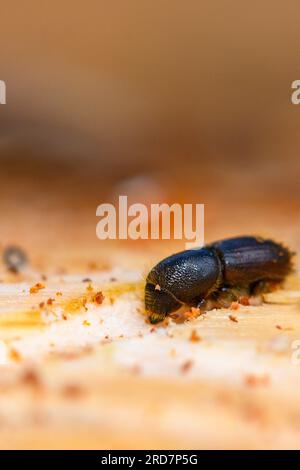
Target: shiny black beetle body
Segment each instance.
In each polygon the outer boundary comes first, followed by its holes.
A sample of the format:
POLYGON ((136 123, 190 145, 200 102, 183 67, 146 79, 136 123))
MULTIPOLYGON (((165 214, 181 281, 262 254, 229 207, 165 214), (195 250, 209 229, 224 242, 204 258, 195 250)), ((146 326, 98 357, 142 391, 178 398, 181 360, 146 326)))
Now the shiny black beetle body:
POLYGON ((249 236, 223 240, 206 246, 200 249, 187 250, 171 256, 163 260, 154 267, 147 276, 145 291, 145 306, 151 322, 155 323, 163 320, 165 316, 177 310, 183 305, 198 307, 204 305, 206 301, 212 299, 216 301, 222 306, 222 297, 229 297, 231 301, 237 299, 242 292, 250 295, 257 289, 263 290, 269 282, 281 283, 291 270, 291 252, 282 245, 270 240, 249 236))

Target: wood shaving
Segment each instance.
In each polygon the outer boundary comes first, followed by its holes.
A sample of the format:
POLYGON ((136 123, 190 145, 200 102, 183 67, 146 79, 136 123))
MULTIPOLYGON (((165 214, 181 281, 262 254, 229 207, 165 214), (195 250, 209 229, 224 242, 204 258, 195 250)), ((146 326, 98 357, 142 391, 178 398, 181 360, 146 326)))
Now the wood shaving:
POLYGON ((238 323, 238 321, 237 317, 233 315, 229 315, 229 319, 233 322, 238 323))
POLYGON ((250 375, 246 375, 245 380, 245 384, 248 386, 259 386, 263 385, 264 386, 269 384, 270 380, 270 379, 269 375, 265 374, 260 376, 252 374, 248 374, 250 375))
POLYGON ((192 367, 194 363, 193 362, 192 360, 188 360, 182 364, 180 369, 183 374, 187 373, 192 367))
POLYGON ((32 287, 30 289, 30 294, 35 294, 39 292, 40 290, 45 289, 45 285, 41 283, 37 283, 32 287))
POLYGON ((201 341, 202 338, 201 337, 197 332, 195 329, 193 329, 190 336, 189 340, 192 342, 197 342, 201 341))
POLYGON ((94 302, 100 305, 100 303, 101 305, 104 299, 104 296, 102 292, 100 291, 98 292, 94 295, 93 300, 94 302))
POLYGON ((240 306, 238 302, 234 301, 236 302, 233 302, 231 303, 230 308, 232 310, 238 310, 240 306))

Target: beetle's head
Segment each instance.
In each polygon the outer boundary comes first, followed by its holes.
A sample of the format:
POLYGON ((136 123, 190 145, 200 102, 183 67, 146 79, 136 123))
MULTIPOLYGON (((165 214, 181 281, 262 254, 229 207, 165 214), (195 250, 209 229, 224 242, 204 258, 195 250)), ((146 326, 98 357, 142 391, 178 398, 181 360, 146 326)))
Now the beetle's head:
POLYGON ((161 287, 158 283, 154 284, 151 279, 151 282, 148 275, 145 290, 145 307, 149 316, 150 323, 157 323, 161 321, 169 314, 179 309, 181 304, 172 294, 165 289, 161 287))
POLYGON ((163 260, 154 267, 149 273, 146 280, 145 295, 145 307, 152 323, 156 323, 163 320, 165 316, 177 310, 183 305, 196 306, 217 286, 221 273, 220 262, 214 251, 206 248, 195 250, 188 250, 171 256, 163 260))

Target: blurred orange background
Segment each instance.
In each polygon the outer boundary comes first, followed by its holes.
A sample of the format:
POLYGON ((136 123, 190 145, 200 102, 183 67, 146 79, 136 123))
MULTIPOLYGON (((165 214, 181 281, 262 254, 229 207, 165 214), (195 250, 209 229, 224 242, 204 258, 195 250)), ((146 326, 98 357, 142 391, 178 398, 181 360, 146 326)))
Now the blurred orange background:
MULTIPOLYGON (((0 148, 1 182, 0 188, 1 244, 20 243, 32 252, 37 262, 46 253, 62 263, 79 255, 93 258, 106 251, 106 243, 95 239, 96 208, 102 201, 111 202, 119 194, 127 194, 136 202, 205 202, 205 235, 207 240, 243 233, 263 233, 283 240, 297 248, 300 244, 299 216, 300 136, 300 107, 291 104, 291 82, 300 77, 300 67, 297 50, 299 2, 291 1, 275 6, 272 1, 244 3, 236 1, 195 1, 183 2, 162 0, 158 3, 139 1, 106 2, 91 0, 85 2, 28 0, 22 3, 13 0, 2 6, 0 40, 1 77, 7 84, 7 104, 0 107, 0 148)), ((144 253, 145 243, 135 243, 136 249, 144 253)), ((167 251, 171 248, 166 242, 159 250, 167 251)))

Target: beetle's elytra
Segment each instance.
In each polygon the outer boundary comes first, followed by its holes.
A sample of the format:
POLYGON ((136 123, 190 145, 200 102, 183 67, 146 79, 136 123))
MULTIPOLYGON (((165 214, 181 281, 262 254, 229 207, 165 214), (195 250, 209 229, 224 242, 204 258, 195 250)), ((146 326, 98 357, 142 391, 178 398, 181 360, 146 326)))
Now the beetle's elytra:
POLYGON ((163 320, 165 316, 177 310, 183 305, 198 307, 204 306, 207 301, 214 301, 216 306, 225 306, 238 299, 240 295, 247 295, 268 290, 271 284, 282 282, 292 269, 292 253, 284 246, 271 240, 250 236, 245 236, 222 240, 198 249, 187 250, 168 257, 157 264, 147 276, 145 290, 145 306, 151 322, 156 323, 163 320))

